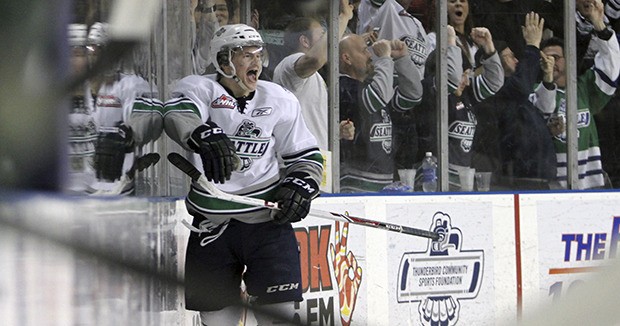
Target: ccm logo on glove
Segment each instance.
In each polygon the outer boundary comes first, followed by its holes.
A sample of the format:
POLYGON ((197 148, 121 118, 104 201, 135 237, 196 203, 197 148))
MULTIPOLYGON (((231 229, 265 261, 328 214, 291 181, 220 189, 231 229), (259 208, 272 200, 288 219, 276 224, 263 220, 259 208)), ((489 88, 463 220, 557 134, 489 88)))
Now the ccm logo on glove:
POLYGON ((223 183, 227 180, 230 180, 232 172, 237 168, 240 160, 236 154, 235 148, 232 142, 220 127, 214 122, 208 121, 203 125, 198 126, 192 133, 187 142, 190 148, 200 155, 203 165, 204 173, 208 180, 217 183, 223 183))
POLYGON ((284 178, 275 196, 279 210, 272 210, 271 215, 275 223, 280 224, 296 222, 300 221, 307 216, 310 210, 311 200, 320 194, 318 185, 310 175, 304 172, 293 172, 284 178))
POLYGON ((223 134, 224 133, 222 129, 218 127, 215 128, 206 130, 200 133, 200 139, 204 139, 213 135, 219 134, 223 134))
MULTIPOLYGON (((302 179, 292 176, 288 176, 283 180, 283 184, 290 183, 291 183, 300 187, 305 190, 310 194, 312 194, 316 192, 318 190, 314 187, 313 187, 307 182, 302 179)), ((306 197, 309 198, 311 197, 306 197)))

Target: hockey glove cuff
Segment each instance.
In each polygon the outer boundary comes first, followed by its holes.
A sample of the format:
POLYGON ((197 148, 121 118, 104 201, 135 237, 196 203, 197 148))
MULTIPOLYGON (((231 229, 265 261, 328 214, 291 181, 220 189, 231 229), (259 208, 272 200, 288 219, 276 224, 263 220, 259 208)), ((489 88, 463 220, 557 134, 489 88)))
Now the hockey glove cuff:
POLYGON ((300 221, 307 216, 310 210, 311 201, 319 195, 319 187, 316 181, 305 172, 293 172, 285 177, 280 186, 280 188, 276 194, 276 201, 278 202, 279 210, 273 210, 271 214, 274 222, 278 224, 291 223, 300 221))
POLYGON ((121 124, 118 128, 118 132, 100 132, 98 135, 95 151, 94 163, 97 178, 109 181, 120 179, 125 158, 125 154, 133 151, 134 145, 132 129, 128 126, 121 124))
POLYGON ((230 179, 232 173, 237 167, 240 161, 236 154, 235 148, 232 142, 220 127, 212 121, 208 121, 207 123, 196 128, 192 133, 188 141, 189 147, 200 155, 203 165, 204 173, 208 180, 217 183, 225 183, 225 181, 230 179))

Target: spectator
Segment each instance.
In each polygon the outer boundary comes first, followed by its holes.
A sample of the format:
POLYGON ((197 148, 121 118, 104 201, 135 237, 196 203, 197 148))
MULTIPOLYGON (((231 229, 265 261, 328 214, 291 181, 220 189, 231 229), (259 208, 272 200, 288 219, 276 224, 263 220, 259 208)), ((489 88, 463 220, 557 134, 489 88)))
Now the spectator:
POLYGON ((192 13, 191 17, 193 22, 192 27, 192 74, 201 74, 206 73, 208 65, 209 55, 209 44, 214 32, 227 17, 217 11, 216 1, 212 0, 192 0, 191 7, 192 13))
MULTIPOLYGON (((316 19, 301 16, 290 23, 285 32, 285 46, 295 52, 282 60, 274 69, 273 81, 290 90, 299 100, 302 106, 302 114, 312 134, 316 137, 321 150, 328 150, 328 110, 327 91, 325 81, 317 71, 327 63, 327 36, 326 31, 316 19)), ((352 7, 347 0, 341 0, 339 20, 339 38, 341 38, 352 15, 352 7)))
MULTIPOLYGON (((616 89, 616 82, 620 69, 620 50, 615 33, 605 26, 602 1, 597 0, 582 13, 594 25, 594 36, 591 41, 599 49, 594 59, 594 66, 579 76, 577 83, 577 117, 578 143, 578 181, 576 188, 581 189, 599 188, 605 185, 596 125, 592 115, 598 113, 610 100, 616 89)), ((535 106, 550 118, 560 117, 556 122, 551 124, 557 158, 557 175, 561 188, 567 188, 567 156, 566 135, 563 124, 566 115, 565 88, 567 83, 565 70, 564 45, 561 39, 552 38, 543 42, 541 46, 543 61, 543 82, 536 89, 531 98, 535 106)))
MULTIPOLYGON (((477 67, 475 60, 475 55, 478 49, 477 45, 473 41, 470 35, 471 33, 471 29, 475 26, 471 17, 469 8, 469 4, 468 0, 449 0, 447 5, 448 15, 448 24, 454 28, 457 38, 457 44, 461 49, 464 56, 469 62, 470 66, 477 67)), ((431 51, 436 47, 436 32, 430 32, 427 36, 431 51)))
POLYGON ((537 189, 549 189, 549 181, 555 179, 556 158, 551 135, 544 117, 529 101, 529 95, 535 87, 540 71, 540 44, 543 32, 544 20, 534 13, 528 13, 525 20, 525 25, 522 29, 527 46, 521 60, 517 59, 505 42, 497 41, 496 46, 504 71, 505 78, 503 87, 494 95, 485 100, 476 107, 478 124, 474 138, 474 166, 477 171, 493 171, 493 187, 499 189, 516 189, 520 190, 537 189))
MULTIPOLYGON (((448 67, 462 60, 463 72, 459 83, 456 73, 459 66, 452 66, 449 70, 449 79, 453 92, 449 93, 448 102, 449 174, 451 184, 460 187, 460 183, 457 171, 461 168, 470 168, 472 161, 472 148, 477 122, 474 105, 493 95, 502 87, 504 79, 504 73, 491 35, 488 29, 480 27, 472 28, 471 37, 480 49, 482 71, 481 75, 475 75, 468 61, 458 57, 461 51, 452 52, 448 67), (458 83, 455 90, 454 83, 458 83)), ((420 106, 420 115, 417 122, 420 133, 420 153, 429 152, 437 153, 436 108, 436 100, 437 92, 433 70, 434 64, 433 60, 429 60, 427 69, 432 69, 423 81, 424 91, 423 102, 420 106)))
MULTIPOLYGON (((586 17, 586 13, 593 4, 595 0, 576 0, 576 10, 575 14, 577 35, 577 54, 578 74, 583 73, 593 65, 594 56, 597 50, 594 44, 590 44, 594 28, 593 23, 586 17)), ((607 1, 605 7, 605 11, 604 21, 607 26, 615 26, 615 30, 617 34, 619 26, 618 19, 620 8, 615 8, 619 2, 607 1)))
POLYGON ((557 35, 563 35, 563 1, 523 0, 470 0, 471 13, 477 26, 487 27, 493 36, 494 40, 500 40, 505 41, 514 53, 517 59, 520 59, 525 48, 525 43, 522 37, 521 26, 524 26, 524 18, 526 14, 533 11, 537 13, 545 19, 546 27, 553 31, 557 35))
POLYGON ((613 187, 617 188, 620 184, 620 96, 620 90, 617 89, 615 95, 605 107, 602 111, 594 115, 595 121, 598 129, 600 145, 602 166, 604 171, 609 177, 609 181, 613 187))
POLYGON ((392 133, 391 112, 409 110, 421 102, 422 93, 421 76, 407 55, 408 51, 405 43, 399 40, 381 40, 371 45, 376 58, 373 62, 364 37, 356 34, 351 34, 344 37, 340 44, 340 119, 352 122, 356 126, 353 140, 341 140, 340 155, 341 177, 340 182, 341 192, 371 192, 378 191, 393 182, 392 133), (394 89, 392 77, 395 71, 398 75, 398 86, 394 89))
POLYGON ((358 12, 359 22, 356 33, 361 35, 376 28, 380 29, 377 34, 378 39, 396 39, 404 41, 407 45, 411 59, 420 71, 422 76, 424 72, 424 65, 429 52, 429 46, 426 37, 426 33, 420 21, 408 13, 405 9, 409 7, 411 0, 362 0, 359 6, 358 12))
MULTIPOLYGON (((421 22, 406 11, 412 0, 362 0, 358 11, 359 21, 357 33, 361 35, 374 29, 379 29, 377 39, 396 39, 404 41, 407 45, 410 58, 422 77, 424 74, 425 64, 429 51, 429 47, 426 37, 426 33, 421 22)), ((417 142, 411 141, 417 138, 416 124, 412 117, 412 111, 402 112, 393 112, 392 118, 393 128, 393 152, 395 165, 394 170, 403 169, 412 169, 417 150, 417 142)))

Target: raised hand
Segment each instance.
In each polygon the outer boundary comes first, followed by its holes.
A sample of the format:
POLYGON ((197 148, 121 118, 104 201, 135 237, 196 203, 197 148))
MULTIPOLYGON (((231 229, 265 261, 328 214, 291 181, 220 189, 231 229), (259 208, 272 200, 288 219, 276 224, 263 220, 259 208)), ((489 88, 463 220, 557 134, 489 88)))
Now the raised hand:
POLYGON ((544 27, 544 19, 539 17, 537 13, 531 12, 526 15, 525 22, 525 26, 522 26, 522 30, 523 36, 527 45, 532 45, 538 48, 540 47, 540 41, 541 43, 544 27))
POLYGON ((372 48, 374 53, 377 57, 387 57, 391 56, 391 42, 387 40, 380 40, 372 44, 372 48))
POLYGON ((251 17, 251 21, 250 26, 258 30, 260 26, 260 18, 259 11, 256 9, 255 8, 252 12, 251 17))
POLYGON ((486 54, 492 54, 495 50, 495 49, 491 33, 487 28, 483 27, 476 27, 472 29, 470 35, 472 39, 478 46, 482 47, 486 54))
POLYGON ((353 10, 354 8, 352 4, 350 4, 349 0, 340 0, 340 15, 341 15, 348 20, 352 19, 354 14, 353 15, 353 10))
POLYGON ((409 54, 409 52, 405 42, 395 39, 390 42, 391 48, 391 56, 393 59, 397 59, 405 56, 409 54))
POLYGON ((350 250, 347 254, 348 223, 343 223, 342 236, 340 233, 340 222, 335 222, 335 245, 330 243, 330 254, 332 261, 339 292, 340 313, 342 325, 346 326, 350 325, 351 319, 355 306, 362 277, 362 269, 358 266, 356 258, 350 250))
POLYGON ((456 33, 453 27, 454 26, 448 25, 447 28, 447 41, 448 45, 456 46, 456 33))
POLYGON ((605 28, 604 17, 604 5, 601 0, 584 0, 582 1, 577 1, 576 6, 578 11, 594 25, 595 30, 600 31, 605 28))
POLYGON ((549 56, 545 54, 545 53, 541 51, 540 53, 541 57, 541 61, 540 61, 542 72, 543 70, 543 82, 550 83, 554 82, 554 72, 555 60, 553 56, 549 56))

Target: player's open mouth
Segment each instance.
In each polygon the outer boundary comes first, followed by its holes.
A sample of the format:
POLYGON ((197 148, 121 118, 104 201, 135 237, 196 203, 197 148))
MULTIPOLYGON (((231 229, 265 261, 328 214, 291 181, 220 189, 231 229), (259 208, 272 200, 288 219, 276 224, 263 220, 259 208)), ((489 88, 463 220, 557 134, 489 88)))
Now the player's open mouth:
POLYGON ((463 11, 457 10, 456 12, 455 10, 455 15, 458 17, 462 17, 464 15, 463 11))
POLYGON ((247 72, 247 76, 248 76, 250 81, 255 82, 258 80, 258 70, 250 70, 247 72))

